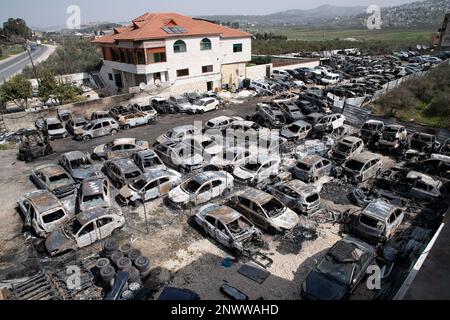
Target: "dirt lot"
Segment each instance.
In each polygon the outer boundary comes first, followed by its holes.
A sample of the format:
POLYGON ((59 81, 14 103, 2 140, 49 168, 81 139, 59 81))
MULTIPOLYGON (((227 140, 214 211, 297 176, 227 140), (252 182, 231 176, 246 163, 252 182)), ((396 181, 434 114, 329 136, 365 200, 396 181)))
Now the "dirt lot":
MULTIPOLYGON (((225 299, 218 289, 224 280, 244 292, 252 299, 299 299, 301 284, 314 265, 335 242, 341 238, 339 225, 324 221, 318 222, 302 218, 301 227, 310 228, 311 232, 306 234, 302 228, 292 236, 265 236, 270 246, 266 253, 275 261, 268 270, 271 275, 261 285, 236 272, 243 262, 235 263, 230 267, 222 266, 223 259, 231 256, 214 242, 201 236, 198 231, 189 224, 189 217, 195 214, 195 210, 174 211, 169 209, 163 204, 163 199, 147 203, 147 209, 149 220, 149 232, 147 234, 143 207, 124 210, 127 222, 124 228, 115 235, 122 242, 129 241, 145 255, 149 258, 152 268, 161 268, 167 270, 165 280, 175 286, 191 289, 197 292, 202 299, 225 299)), ((30 171, 36 166, 48 163, 56 163, 62 153, 73 150, 92 151, 95 146, 109 141, 112 137, 106 137, 87 142, 78 142, 68 139, 52 142, 55 153, 29 164, 15 160, 16 150, 0 151, 0 175, 2 207, 0 214, 0 281, 27 277, 34 274, 42 267, 52 267, 56 265, 66 265, 100 250, 101 242, 95 245, 58 259, 48 259, 42 249, 42 244, 22 232, 23 221, 15 209, 15 201, 22 195, 36 188, 29 179, 30 171)), ((156 137, 174 126, 192 123, 193 120, 205 120, 221 115, 244 116, 254 111, 255 102, 247 102, 242 104, 229 106, 225 109, 197 116, 191 116, 182 114, 168 115, 161 118, 156 125, 142 127, 119 133, 117 137, 133 137, 154 142, 156 137)), ((347 209, 358 210, 346 198, 346 194, 342 193, 339 197, 323 197, 322 206, 335 210, 343 211, 347 209)), ((362 288, 354 294, 353 299, 370 298, 371 294, 362 288)), ((386 157, 385 166, 389 167, 393 162, 386 157)))

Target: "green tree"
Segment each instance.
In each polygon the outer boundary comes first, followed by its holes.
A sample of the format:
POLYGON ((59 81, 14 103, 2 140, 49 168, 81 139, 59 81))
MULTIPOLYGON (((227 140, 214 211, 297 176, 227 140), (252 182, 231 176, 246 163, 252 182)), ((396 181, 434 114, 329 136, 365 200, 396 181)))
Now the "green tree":
POLYGON ((3 84, 0 88, 0 94, 5 101, 12 101, 18 106, 22 108, 26 107, 28 103, 28 99, 32 98, 32 87, 30 82, 22 75, 17 75, 12 78, 8 81, 3 84))
POLYGON ((55 76, 53 72, 47 69, 40 73, 41 76, 39 82, 38 95, 41 100, 45 103, 52 95, 55 95, 55 89, 57 88, 58 84, 55 78, 55 76))
POLYGON ((25 20, 19 18, 13 19, 15 18, 10 18, 5 22, 3 24, 3 31, 6 36, 10 38, 15 37, 20 37, 25 39, 29 38, 31 34, 31 30, 30 29, 26 24, 25 20))
POLYGON ((54 95, 58 100, 61 105, 71 103, 78 102, 83 100, 83 97, 80 95, 84 92, 78 87, 70 84, 64 83, 58 83, 54 91, 54 95))

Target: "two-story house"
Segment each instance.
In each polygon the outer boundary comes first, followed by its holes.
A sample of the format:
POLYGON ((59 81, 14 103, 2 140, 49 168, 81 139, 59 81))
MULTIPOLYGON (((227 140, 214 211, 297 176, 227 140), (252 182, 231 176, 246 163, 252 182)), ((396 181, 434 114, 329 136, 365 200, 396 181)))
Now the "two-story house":
POLYGON ((147 13, 133 20, 131 25, 125 27, 115 28, 113 33, 97 38, 93 42, 101 46, 103 53, 103 64, 100 74, 104 82, 108 87, 125 91, 132 87, 140 86, 143 82, 146 86, 156 85, 170 85, 179 92, 197 90, 203 91, 216 89, 226 84, 238 86, 240 79, 245 77, 246 63, 251 60, 251 34, 203 20, 172 13, 147 13))

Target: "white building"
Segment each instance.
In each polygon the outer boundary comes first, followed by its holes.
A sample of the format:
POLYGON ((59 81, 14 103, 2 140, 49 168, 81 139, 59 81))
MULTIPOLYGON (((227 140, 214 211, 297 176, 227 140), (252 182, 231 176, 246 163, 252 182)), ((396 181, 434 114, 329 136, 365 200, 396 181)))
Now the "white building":
POLYGON ((104 83, 110 88, 126 91, 143 83, 150 87, 155 86, 171 86, 181 92, 196 90, 203 91, 216 89, 225 84, 238 86, 241 79, 245 77, 246 63, 251 60, 251 34, 238 30, 225 27, 207 21, 192 18, 173 13, 147 13, 142 16, 133 20, 130 26, 114 29, 113 33, 96 39, 93 42, 101 46, 103 51, 103 65, 100 74, 104 83))

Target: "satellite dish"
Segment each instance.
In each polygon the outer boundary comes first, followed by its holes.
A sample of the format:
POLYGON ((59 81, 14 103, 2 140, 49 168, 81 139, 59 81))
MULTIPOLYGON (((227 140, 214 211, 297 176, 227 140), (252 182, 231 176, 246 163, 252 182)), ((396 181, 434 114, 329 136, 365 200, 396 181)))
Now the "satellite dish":
POLYGON ((419 44, 416 46, 417 50, 421 50, 421 48, 422 48, 420 44, 419 44))
POLYGON ((148 85, 143 82, 142 81, 139 85, 140 90, 144 91, 146 88, 147 86, 148 85))
POLYGON ((156 79, 154 82, 156 86, 160 87, 161 85, 161 80, 160 79, 156 79))

